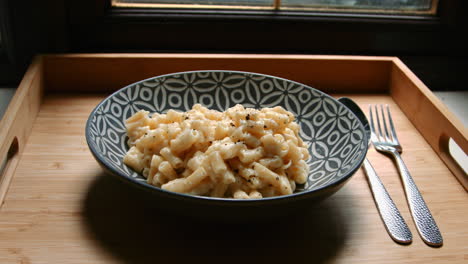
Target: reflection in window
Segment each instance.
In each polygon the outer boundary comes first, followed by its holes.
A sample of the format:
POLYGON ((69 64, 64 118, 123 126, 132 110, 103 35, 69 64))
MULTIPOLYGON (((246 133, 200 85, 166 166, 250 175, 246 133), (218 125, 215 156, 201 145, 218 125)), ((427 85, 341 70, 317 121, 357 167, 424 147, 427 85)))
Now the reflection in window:
POLYGON ((282 0, 282 6, 289 7, 323 9, 340 9, 344 11, 348 9, 349 10, 387 11, 402 12, 419 12, 430 11, 433 5, 436 6, 436 1, 430 0, 282 0))
POLYGON ((244 6, 251 5, 256 6, 260 6, 271 5, 272 0, 118 0, 114 3, 123 4, 140 4, 144 5, 159 4, 184 5, 221 5, 244 6))
POLYGON ((439 0, 113 0, 112 4, 116 7, 162 8, 240 8, 263 9, 267 8, 271 9, 292 10, 331 11, 336 12, 356 12, 389 13, 418 14, 435 14, 437 4, 439 0))

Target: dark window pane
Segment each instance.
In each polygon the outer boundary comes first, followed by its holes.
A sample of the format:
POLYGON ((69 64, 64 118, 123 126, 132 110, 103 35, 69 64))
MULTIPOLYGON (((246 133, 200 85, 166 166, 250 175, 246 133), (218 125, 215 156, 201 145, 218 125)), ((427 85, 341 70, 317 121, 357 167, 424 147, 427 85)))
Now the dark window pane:
POLYGON ((177 6, 178 5, 193 5, 194 9, 197 5, 210 6, 217 6, 221 5, 232 6, 273 6, 273 0, 114 0, 113 3, 118 6, 127 5, 132 6, 132 5, 144 7, 145 5, 148 7, 157 7, 157 5, 168 5, 168 4, 177 6))
POLYGON ((287 7, 323 9, 332 9, 353 10, 360 11, 364 10, 389 12, 387 11, 405 12, 430 11, 437 1, 432 0, 282 0, 282 6, 287 7))

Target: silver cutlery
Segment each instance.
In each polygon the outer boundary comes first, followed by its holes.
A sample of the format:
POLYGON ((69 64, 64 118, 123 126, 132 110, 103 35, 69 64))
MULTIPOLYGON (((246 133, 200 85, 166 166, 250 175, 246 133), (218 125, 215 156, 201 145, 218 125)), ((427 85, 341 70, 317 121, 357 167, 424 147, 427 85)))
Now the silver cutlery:
POLYGON ((441 246, 443 243, 443 239, 438 227, 430 211, 416 185, 408 169, 402 159, 400 155, 402 151, 402 147, 398 140, 389 108, 387 104, 384 111, 384 106, 371 105, 369 108, 370 122, 372 134, 371 140, 377 151, 388 154, 394 158, 400 173, 410 210, 418 231, 421 237, 425 243, 431 246, 441 246))
MULTIPOLYGON (((363 162, 363 167, 366 173, 370 188, 379 213, 387 231, 392 239, 398 243, 407 244, 412 242, 412 234, 402 216, 383 184, 376 172, 367 158, 363 162)), ((364 126, 369 143, 370 148, 370 141, 371 133, 368 120, 365 115, 356 103, 348 98, 345 97, 337 99, 353 112, 364 126)))

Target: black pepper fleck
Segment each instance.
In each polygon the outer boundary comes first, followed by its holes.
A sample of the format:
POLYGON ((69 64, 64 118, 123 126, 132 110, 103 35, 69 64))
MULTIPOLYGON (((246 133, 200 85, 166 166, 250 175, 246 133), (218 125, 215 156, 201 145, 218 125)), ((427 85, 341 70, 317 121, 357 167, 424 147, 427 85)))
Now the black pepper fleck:
POLYGON ((246 120, 250 120, 250 114, 247 114, 246 119, 246 120))

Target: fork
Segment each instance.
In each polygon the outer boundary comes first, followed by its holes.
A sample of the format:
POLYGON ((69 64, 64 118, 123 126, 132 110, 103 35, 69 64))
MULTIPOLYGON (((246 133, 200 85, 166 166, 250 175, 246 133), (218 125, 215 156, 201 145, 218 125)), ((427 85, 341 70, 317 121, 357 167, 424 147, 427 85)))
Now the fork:
POLYGON ((407 200, 414 222, 421 237, 425 243, 431 246, 441 246, 443 243, 443 239, 438 227, 430 211, 400 155, 403 149, 397 137, 391 115, 389 105, 385 106, 387 116, 385 119, 384 106, 380 104, 380 111, 377 105, 371 106, 369 108, 370 122, 372 135, 371 136, 371 140, 374 146, 377 151, 391 155, 395 160, 401 176, 407 200))

